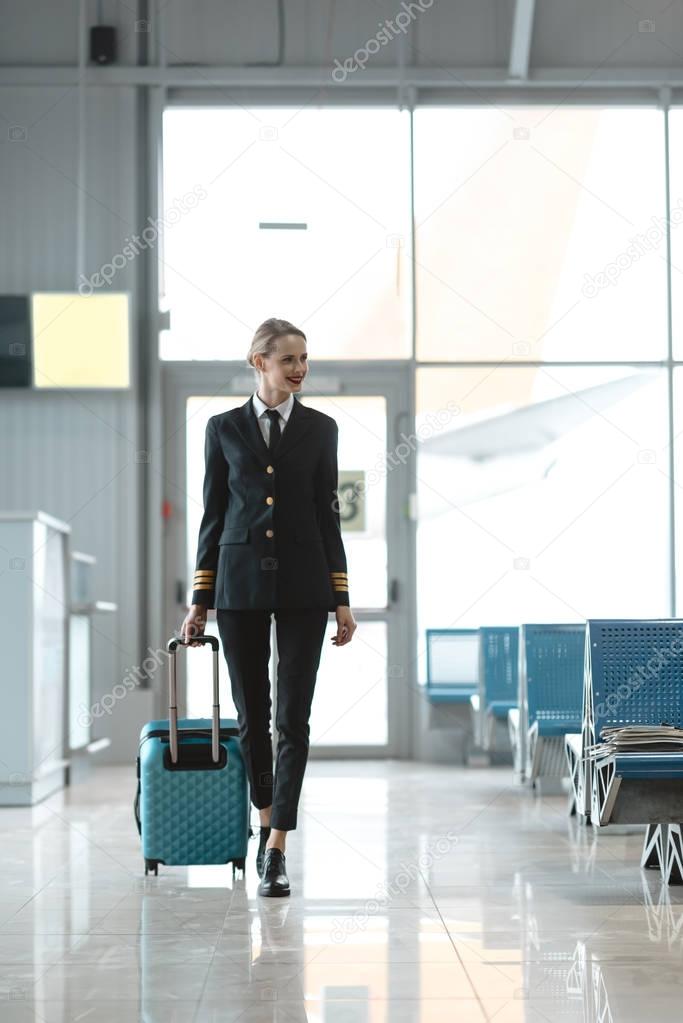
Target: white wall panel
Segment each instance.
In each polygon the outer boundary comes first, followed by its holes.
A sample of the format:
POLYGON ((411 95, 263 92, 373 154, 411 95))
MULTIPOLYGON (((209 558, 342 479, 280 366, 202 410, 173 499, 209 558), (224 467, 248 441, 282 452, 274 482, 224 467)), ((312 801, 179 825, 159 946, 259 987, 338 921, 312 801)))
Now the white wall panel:
MULTIPOLYGON (((142 577, 139 520, 140 487, 148 465, 135 461, 139 445, 137 402, 133 391, 120 394, 87 391, 33 392, 10 390, 0 394, 0 504, 7 509, 39 508, 71 523, 73 547, 97 556, 96 596, 119 603, 118 614, 94 620, 95 698, 99 698, 141 660, 139 581, 142 577)), ((0 268, 0 293, 25 293, 35 290, 74 290, 76 286, 76 212, 78 207, 77 150, 77 89, 2 89, 0 105, 26 132, 25 140, 4 141, 0 186, 3 196, 3 246, 5 257, 0 268)), ((86 105, 86 168, 84 191, 86 274, 90 274, 120 251, 127 235, 137 229, 136 152, 136 97, 133 89, 90 88, 86 105)), ((113 744, 107 758, 133 762, 139 725, 151 715, 151 693, 135 692, 117 704, 112 715, 99 719, 95 734, 112 737, 113 744)), ((112 287, 133 292, 132 323, 137 324, 136 282, 139 269, 133 261, 117 274, 112 287)), ((133 328, 133 362, 139 340, 133 328)))
MULTIPOLYGON (((78 63, 79 0, 2 0, 2 31, 0 35, 0 65, 19 65, 26 66, 46 64, 57 66, 74 65, 78 63)), ((138 45, 137 32, 139 28, 136 1, 130 0, 125 4, 112 0, 103 0, 102 22, 117 28, 118 59, 123 63, 135 63, 138 45)), ((88 28, 97 23, 97 0, 87 0, 85 7, 88 28)))
MULTIPOLYGON (((275 61, 278 56, 277 7, 275 0, 240 0, 227 4, 219 0, 198 0, 190 6, 182 0, 171 0, 165 9, 165 31, 166 61, 170 64, 186 63, 239 65, 254 61, 265 62, 275 61)), ((285 0, 285 64, 333 66, 333 59, 350 56, 378 32, 380 24, 403 10, 400 3, 393 0, 369 3, 364 0, 347 0, 343 4, 322 0, 285 0)), ((396 38, 390 31, 391 41, 381 46, 371 59, 377 67, 396 63, 396 38)))
POLYGON ((681 47, 679 43, 683 33, 683 9, 680 4, 662 0, 646 4, 626 3, 621 0, 571 0, 545 0, 537 3, 531 53, 531 66, 595 68, 651 68, 680 66, 681 47))

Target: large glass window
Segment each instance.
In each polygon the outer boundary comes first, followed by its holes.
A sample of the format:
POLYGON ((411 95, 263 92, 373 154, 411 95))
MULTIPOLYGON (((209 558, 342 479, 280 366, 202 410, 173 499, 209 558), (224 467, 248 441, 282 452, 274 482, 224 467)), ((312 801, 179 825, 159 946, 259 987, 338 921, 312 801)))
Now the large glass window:
POLYGON ((420 360, 618 360, 665 358, 667 341, 664 142, 663 113, 655 109, 562 107, 423 108, 415 111, 415 223, 417 355, 420 360))
MULTIPOLYGON (((673 316, 673 355, 676 360, 683 360, 683 189, 681 185, 683 169, 683 108, 674 108, 669 113, 670 198, 669 220, 671 227, 671 292, 673 316)), ((663 245, 659 248, 665 258, 666 253, 663 245)))
MULTIPOLYGON (((676 528, 676 559, 675 570, 677 615, 683 616, 683 367, 679 366, 674 369, 673 380, 674 385, 673 394, 674 421, 673 426, 674 436, 673 440, 674 466, 673 492, 676 528)), ((668 458, 671 449, 668 443, 662 453, 662 461, 668 458)))
POLYGON ((191 108, 166 110, 164 117, 164 297, 170 313, 170 329, 162 332, 160 352, 162 359, 242 359, 257 325, 270 316, 286 318, 307 332, 311 358, 395 359, 410 355, 410 195, 409 114, 390 109, 191 108))
MULTIPOLYGON (((683 521, 680 473, 670 479, 669 452, 681 466, 680 368, 668 357, 669 299, 673 313, 673 356, 682 362, 683 198, 676 187, 683 165, 683 108, 670 111, 670 210, 666 210, 665 113, 653 107, 560 106, 419 107, 413 114, 418 551, 417 555, 418 637, 423 650, 425 629, 543 621, 580 621, 592 616, 668 616, 671 612, 671 496, 677 525, 683 521), (670 375, 674 375, 674 439, 669 434, 670 375), (668 286, 666 215, 671 225, 671 295, 668 286)), ((193 191, 201 197, 165 230, 164 279, 172 326, 162 337, 162 358, 243 359, 253 328, 268 315, 287 316, 308 332, 310 359, 410 359, 411 347, 410 149, 409 114, 388 109, 239 109, 169 110, 164 123, 166 207, 193 191)), ((340 484, 354 606, 382 608, 387 594, 385 482, 364 487, 388 442, 382 398, 348 395, 311 401, 340 422, 340 484)), ((368 650, 357 644, 358 668, 341 704, 335 666, 325 664, 330 688, 312 723, 316 744, 381 742, 386 722, 385 670, 385 626, 362 627, 368 650)), ((219 409, 203 398, 188 406, 188 438, 199 451, 206 417, 219 409)), ((190 490, 199 494, 201 465, 188 466, 190 490)), ((188 530, 195 537, 201 508, 189 503, 188 530)))
POLYGON ((418 461, 418 549, 419 637, 427 627, 475 627, 485 624, 580 621, 591 616, 655 617, 668 615, 668 476, 664 453, 667 435, 666 375, 663 371, 586 367, 418 369, 417 403, 418 461))

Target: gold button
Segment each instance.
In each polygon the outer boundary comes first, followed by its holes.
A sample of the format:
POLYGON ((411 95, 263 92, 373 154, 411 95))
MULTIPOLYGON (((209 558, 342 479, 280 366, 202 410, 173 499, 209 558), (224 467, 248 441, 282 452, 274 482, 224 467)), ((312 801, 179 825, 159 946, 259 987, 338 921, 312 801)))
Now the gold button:
POLYGON ((275 532, 271 529, 267 529, 269 530, 266 530, 266 536, 269 537, 273 537, 274 533, 275 532))
POLYGON ((272 473, 274 471, 272 465, 268 465, 266 468, 266 470, 268 473, 272 473))
POLYGON ((273 497, 271 496, 269 496, 266 498, 266 502, 268 505, 272 505, 273 503, 273 497))

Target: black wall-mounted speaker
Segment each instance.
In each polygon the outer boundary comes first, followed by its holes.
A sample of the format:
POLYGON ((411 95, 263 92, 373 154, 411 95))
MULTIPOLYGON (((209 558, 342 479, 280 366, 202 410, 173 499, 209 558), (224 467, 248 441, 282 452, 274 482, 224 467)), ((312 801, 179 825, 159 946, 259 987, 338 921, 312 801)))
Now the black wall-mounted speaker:
POLYGON ((105 26, 99 25, 91 28, 90 33, 90 58, 92 62, 102 65, 114 62, 116 58, 116 30, 114 26, 105 26))

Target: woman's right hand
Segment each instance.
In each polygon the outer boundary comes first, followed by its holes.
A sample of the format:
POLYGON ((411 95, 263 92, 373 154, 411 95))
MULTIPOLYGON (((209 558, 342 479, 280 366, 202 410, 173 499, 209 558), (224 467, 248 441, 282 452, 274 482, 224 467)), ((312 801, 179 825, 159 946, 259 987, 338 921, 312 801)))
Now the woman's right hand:
POLYGON ((182 643, 195 647, 202 645, 192 639, 198 636, 203 636, 206 622, 207 612, 207 607, 200 604, 192 604, 182 624, 180 632, 182 643))

